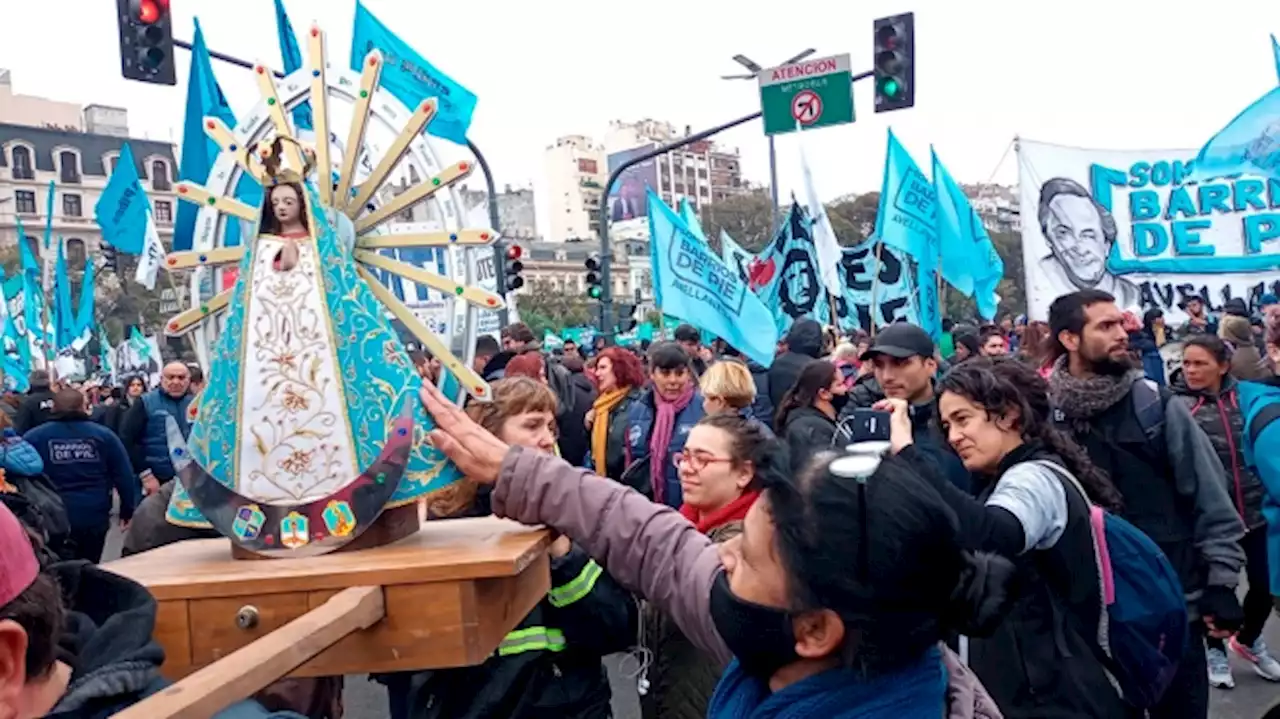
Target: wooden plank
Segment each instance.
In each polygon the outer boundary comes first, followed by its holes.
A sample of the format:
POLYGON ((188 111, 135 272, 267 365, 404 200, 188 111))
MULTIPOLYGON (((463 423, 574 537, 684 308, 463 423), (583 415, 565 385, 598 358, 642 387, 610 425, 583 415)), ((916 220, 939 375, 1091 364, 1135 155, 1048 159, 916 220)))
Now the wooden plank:
POLYGON ((455 232, 443 231, 439 232, 407 233, 384 235, 365 235, 358 238, 355 247, 361 249, 435 247, 462 245, 470 246, 491 244, 497 237, 497 233, 487 228, 460 229, 455 232))
MULTIPOLYGON (((254 73, 257 77, 259 89, 275 128, 277 137, 291 137, 296 139, 296 134, 285 114, 285 108, 279 100, 274 74, 268 70, 264 63, 258 63, 254 69, 254 73)), ((301 174, 304 167, 304 162, 298 144, 286 142, 281 145, 289 168, 301 174)))
POLYGON ((409 150, 411 142, 417 137, 436 114, 437 101, 434 97, 423 101, 413 113, 397 137, 384 154, 379 163, 363 182, 355 198, 347 204, 346 213, 353 220, 382 185, 387 176, 409 150))
POLYGON ((386 287, 365 268, 357 263, 357 272, 378 300, 397 318, 405 325, 406 329, 418 339, 429 352, 462 383, 464 388, 471 396, 487 402, 491 397, 491 389, 479 374, 452 353, 451 349, 415 315, 386 287))
POLYGON ((106 569, 131 578, 146 587, 160 601, 330 590, 362 585, 416 584, 433 582, 515 576, 533 563, 549 544, 549 531, 493 517, 428 521, 420 531, 394 544, 356 552, 331 554, 300 559, 275 559, 268 561, 243 561, 231 559, 230 539, 187 540, 101 565, 106 569))
POLYGON ((495 311, 505 306, 503 299, 499 296, 474 286, 467 287, 432 271, 390 258, 372 251, 356 248, 354 252, 354 259, 359 263, 378 268, 462 300, 479 308, 495 311))
POLYGON ((168 680, 175 681, 192 672, 191 649, 191 626, 187 602, 182 600, 158 603, 155 625, 152 635, 154 640, 165 649, 165 659, 160 671, 168 680))
POLYGON ((371 101, 378 86, 382 67, 382 53, 375 49, 367 54, 363 63, 359 89, 353 105, 351 121, 339 175, 339 185, 335 192, 334 204, 339 207, 345 207, 350 197, 350 191, 364 139, 371 101))
POLYGON ((385 609, 382 587, 361 586, 347 589, 321 606, 265 637, 230 655, 226 660, 210 666, 115 715, 119 719, 196 718, 209 716, 260 690, 351 633, 371 626, 383 618, 385 609))
POLYGON ((475 163, 466 161, 455 163, 445 168, 435 177, 411 187, 369 213, 358 218, 355 223, 355 229, 358 235, 362 235, 393 219, 397 214, 426 200, 437 192, 463 180, 471 174, 475 167, 475 163))
POLYGON ((175 186, 179 199, 199 205, 211 204, 223 214, 229 214, 251 222, 257 222, 259 210, 231 197, 216 196, 211 193, 203 186, 184 181, 175 186))
MULTIPOLYGON (((324 31, 314 23, 309 31, 308 51, 312 75, 310 94, 314 134, 318 138, 329 138, 328 92, 326 83, 327 67, 327 51, 324 31)), ((333 188, 330 178, 332 173, 329 142, 315 142, 317 173, 316 187, 322 206, 333 206, 332 196, 333 188)))
POLYGON ((213 266, 239 262, 245 253, 246 247, 241 246, 237 247, 222 247, 203 250, 197 250, 172 252, 167 255, 163 267, 168 271, 191 268, 201 266, 213 266))
POLYGON ((186 310, 171 318, 165 326, 165 336, 180 336, 196 325, 226 308, 233 293, 233 288, 221 292, 200 305, 186 310))

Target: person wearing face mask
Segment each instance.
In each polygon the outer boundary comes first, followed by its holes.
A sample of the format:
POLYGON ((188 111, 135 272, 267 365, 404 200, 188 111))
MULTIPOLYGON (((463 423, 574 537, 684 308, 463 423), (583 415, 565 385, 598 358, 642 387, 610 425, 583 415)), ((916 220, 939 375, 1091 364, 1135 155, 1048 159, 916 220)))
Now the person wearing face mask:
POLYGON ((706 714, 713 719, 901 719, 982 718, 1002 716, 975 678, 940 642, 950 630, 979 634, 991 631, 1007 607, 1005 584, 1012 569, 1006 560, 960 549, 955 515, 927 482, 902 460, 855 453, 819 452, 795 475, 777 466, 760 474, 761 494, 744 516, 742 534, 718 545, 677 511, 656 504, 614 482, 582 471, 552 456, 509 446, 475 423, 434 388, 425 387, 421 396, 437 425, 430 438, 471 480, 492 485, 493 513, 526 523, 548 525, 579 542, 621 585, 633 589, 663 610, 698 649, 728 666, 717 685, 706 714))
MULTIPOLYGON (((675 456, 685 500, 679 511, 714 542, 721 543, 741 533, 745 516, 760 494, 760 477, 773 465, 784 462, 771 433, 762 423, 729 413, 708 415, 692 430, 683 452, 675 456)), ((644 646, 654 658, 647 674, 648 689, 641 697, 642 716, 646 719, 693 719, 706 716, 707 706, 724 665, 700 651, 684 636, 667 615, 648 604, 645 613, 644 646)), ((714 370, 718 362, 701 378, 704 383, 714 370)))
MULTIPOLYGON (((637 611, 634 599, 579 547, 562 534, 550 546, 551 591, 506 637, 495 654, 478 666, 380 676, 388 688, 392 719, 608 719, 611 715, 611 688, 600 660, 604 655, 629 649, 637 633, 637 611)), ((509 377, 492 384, 492 402, 469 404, 465 414, 503 443, 550 456, 556 441, 556 399, 549 387, 528 377, 509 377)), ((432 517, 484 516, 491 513, 489 488, 464 479, 431 496, 427 507, 432 517)))
POLYGON ((835 365, 824 360, 814 360, 802 370, 794 386, 784 395, 775 419, 775 423, 790 452, 791 460, 797 465, 807 461, 817 450, 830 448, 837 429, 836 420, 847 398, 848 389, 843 377, 835 365))
POLYGON ((662 342, 652 346, 648 354, 650 384, 630 406, 627 413, 627 467, 621 481, 632 486, 646 486, 654 500, 678 508, 682 502, 681 488, 672 457, 683 449, 688 433, 704 414, 703 401, 699 394, 690 356, 677 342, 662 342))
POLYGON ((1108 678, 1096 637, 1103 610, 1090 521, 1090 502, 1113 509, 1120 505, 1119 493, 1081 448, 1051 424, 1047 382, 1031 367, 1015 360, 976 358, 954 369, 939 382, 938 418, 949 442, 973 476, 974 496, 955 487, 936 471, 934 463, 915 446, 908 407, 903 399, 886 399, 879 407, 891 412, 891 449, 918 469, 957 513, 964 543, 969 549, 995 552, 1015 560, 1019 573, 1014 607, 991 637, 970 640, 969 663, 1007 717, 1034 719, 1141 717, 1143 712, 1127 705, 1108 678))

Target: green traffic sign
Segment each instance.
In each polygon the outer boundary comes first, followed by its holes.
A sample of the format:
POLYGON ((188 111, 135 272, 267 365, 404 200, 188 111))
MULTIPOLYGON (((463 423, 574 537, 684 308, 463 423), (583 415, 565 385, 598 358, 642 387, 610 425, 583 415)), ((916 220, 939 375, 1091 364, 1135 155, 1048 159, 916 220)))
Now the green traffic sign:
POLYGON ((758 76, 765 135, 772 135, 854 122, 854 112, 850 58, 848 54, 810 59, 761 71, 758 76))

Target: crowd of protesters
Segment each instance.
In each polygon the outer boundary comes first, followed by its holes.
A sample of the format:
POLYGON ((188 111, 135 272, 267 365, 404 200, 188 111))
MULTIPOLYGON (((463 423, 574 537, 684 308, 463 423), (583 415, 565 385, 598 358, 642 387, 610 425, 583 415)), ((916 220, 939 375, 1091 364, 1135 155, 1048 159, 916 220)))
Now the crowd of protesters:
MULTIPOLYGON (((524 323, 476 341, 473 369, 492 385, 492 401, 456 408, 440 395, 441 364, 422 350, 411 352, 435 426, 430 438, 467 477, 425 504, 431 520, 494 515, 556 529, 550 553, 551 590, 487 660, 473 667, 382 675, 393 717, 611 718, 612 693, 602 658, 630 652, 644 717, 967 717, 1136 717, 1205 719, 1211 687, 1234 687, 1232 661, 1280 683, 1280 666, 1261 636, 1271 612, 1265 488, 1245 455, 1238 383, 1273 380, 1280 353, 1280 308, 1266 296, 1256 318, 1232 302, 1218 318, 1194 298, 1183 306, 1189 320, 1171 329, 1156 309, 1137 317, 1101 291, 1080 291, 1055 300, 1046 323, 1013 316, 988 325, 946 322, 940 342, 907 322, 843 337, 807 318, 791 324, 767 369, 685 324, 668 340, 629 349, 597 340, 547 352, 524 323), (1141 686, 1121 660, 1136 631, 1105 600, 1117 573, 1139 567, 1167 580, 1171 593, 1147 586, 1147 601, 1171 600, 1178 624, 1151 648, 1169 663, 1156 684, 1141 686), (1121 523, 1132 543, 1118 568, 1101 560, 1099 527, 1108 516, 1121 523), (1170 342, 1181 342, 1181 366, 1170 375, 1160 351, 1170 342)), ((115 494, 130 553, 210 532, 165 526, 162 512, 174 485, 164 428, 172 420, 186 434, 197 368, 166 365, 159 388, 133 377, 118 389, 56 387, 37 372, 29 392, 0 416, 0 470, 36 505, 44 488, 66 513, 64 538, 23 527, 0 509, 0 670, 0 706, 19 707, 6 716, 102 716, 162 687, 154 642, 137 633, 104 665, 141 667, 139 682, 85 700, 83 658, 58 651, 60 632, 126 631, 111 614, 155 614, 144 589, 76 559, 98 561, 115 494), (95 605, 89 591, 114 596, 109 609, 95 605)), ((342 679, 330 676, 250 698, 220 716, 268 716, 281 706, 311 717, 340 717, 342 679)))

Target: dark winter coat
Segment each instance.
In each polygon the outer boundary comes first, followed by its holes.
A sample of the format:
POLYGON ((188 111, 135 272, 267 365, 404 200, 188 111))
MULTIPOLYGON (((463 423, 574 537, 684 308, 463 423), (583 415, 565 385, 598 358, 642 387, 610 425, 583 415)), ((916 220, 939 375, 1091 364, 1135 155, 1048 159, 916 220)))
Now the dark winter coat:
MULTIPOLYGON (((632 388, 630 392, 610 411, 606 445, 606 476, 617 481, 622 481, 628 462, 628 417, 632 404, 639 399, 643 391, 641 388, 632 388)), ((590 454, 590 431, 586 430, 588 451, 581 465, 594 470, 594 459, 590 454)), ((641 485, 633 487, 642 492, 646 489, 641 485)))
POLYGON ((787 444, 793 468, 797 467, 817 452, 831 448, 836 429, 836 422, 816 408, 810 406, 794 409, 787 415, 784 428, 780 435, 787 444))
POLYGON ((1225 376, 1220 391, 1215 394, 1206 390, 1192 390, 1186 385, 1184 377, 1180 375, 1173 386, 1177 399, 1187 405, 1195 421, 1210 439, 1226 473, 1228 494, 1249 531, 1267 524, 1261 510, 1265 490, 1258 476, 1245 464, 1242 440, 1244 417, 1238 405, 1236 380, 1229 375, 1225 376))
MULTIPOLYGON (((656 414, 654 391, 652 386, 645 388, 637 400, 631 403, 627 413, 627 455, 628 475, 635 475, 645 484, 650 484, 650 473, 645 463, 653 461, 649 447, 656 414)), ((664 462, 663 502, 669 506, 678 507, 682 504, 682 489, 673 459, 675 454, 682 451, 690 431, 701 420, 705 413, 702 395, 695 391, 690 403, 676 416, 672 433, 665 457, 656 460, 664 462)), ((651 497, 655 496, 650 488, 646 494, 651 497)))
POLYGON ((591 409, 597 392, 582 372, 573 372, 559 363, 548 363, 546 369, 548 382, 557 398, 557 423, 559 431, 558 444, 561 456, 572 464, 582 465, 590 445, 590 439, 584 423, 585 414, 591 409))
POLYGON ((144 395, 127 410, 121 422, 119 436, 129 454, 134 472, 140 474, 149 468, 161 483, 172 479, 176 474, 170 459, 166 417, 173 417, 184 439, 189 435, 190 427, 188 408, 193 398, 189 393, 175 399, 160 387, 144 395))
MULTIPOLYGON (((816 321, 808 319, 800 319, 793 324, 786 337, 788 351, 776 358, 768 371, 768 389, 770 401, 775 409, 781 406, 783 397, 795 384, 802 370, 811 362, 821 356, 823 345, 822 327, 816 321)), ((780 434, 784 428, 774 427, 780 434)))
MULTIPOLYGON (((640 700, 642 719, 705 719, 710 698, 726 665, 698 649, 680 630, 669 617, 646 602, 644 610, 644 645, 652 654, 652 664, 649 669, 650 687, 640 700)), ((742 533, 742 521, 733 521, 716 528, 708 533, 713 542, 721 543, 742 533)))
POLYGON ((83 412, 55 416, 51 421, 28 432, 24 437, 41 456, 47 476, 62 498, 72 527, 93 530, 107 528, 112 507, 112 490, 120 496, 120 519, 129 520, 139 500, 139 492, 126 451, 118 438, 106 428, 89 420, 83 412))
POLYGON ((17 432, 22 434, 48 421, 52 415, 54 394, 48 385, 38 386, 33 385, 27 394, 22 398, 14 421, 14 425, 17 432))

